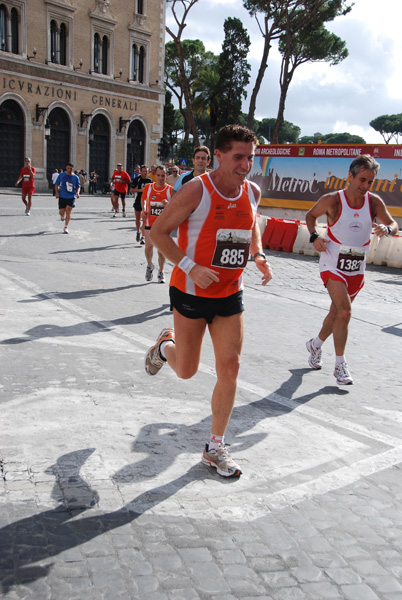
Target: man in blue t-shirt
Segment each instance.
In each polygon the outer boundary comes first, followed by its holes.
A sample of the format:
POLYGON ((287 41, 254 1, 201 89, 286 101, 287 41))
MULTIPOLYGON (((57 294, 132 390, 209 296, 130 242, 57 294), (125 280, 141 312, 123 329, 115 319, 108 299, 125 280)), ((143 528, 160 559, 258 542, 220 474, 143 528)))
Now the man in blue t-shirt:
POLYGON ((209 149, 205 146, 199 146, 195 148, 193 156, 193 161, 194 167, 192 171, 183 173, 179 178, 175 184, 173 190, 172 196, 186 183, 195 177, 196 177, 205 173, 210 162, 211 158, 209 149))
POLYGON ((72 208, 75 208, 75 200, 79 198, 80 186, 80 182, 78 176, 73 173, 74 164, 70 163, 67 163, 65 171, 59 174, 55 184, 55 195, 59 203, 59 212, 61 221, 65 221, 64 233, 69 234, 68 225, 70 220, 72 208))

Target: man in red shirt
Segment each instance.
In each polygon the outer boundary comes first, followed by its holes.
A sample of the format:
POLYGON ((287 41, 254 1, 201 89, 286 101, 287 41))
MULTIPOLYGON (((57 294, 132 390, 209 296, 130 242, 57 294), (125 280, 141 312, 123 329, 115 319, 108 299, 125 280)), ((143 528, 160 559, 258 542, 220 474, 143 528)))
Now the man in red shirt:
POLYGON ((125 209, 126 205, 126 201, 125 201, 127 190, 127 185, 131 180, 129 174, 125 171, 122 170, 122 164, 118 162, 117 167, 112 176, 111 181, 114 185, 114 208, 115 212, 113 216, 117 217, 119 209, 119 197, 121 198, 122 206, 122 216, 125 217, 126 215, 125 209))
POLYGON ((22 180, 22 200, 26 208, 25 213, 29 217, 30 213, 32 202, 32 195, 35 191, 34 182, 34 178, 36 174, 36 170, 31 164, 31 160, 28 156, 25 159, 25 166, 21 170, 17 181, 15 184, 16 188, 22 180))

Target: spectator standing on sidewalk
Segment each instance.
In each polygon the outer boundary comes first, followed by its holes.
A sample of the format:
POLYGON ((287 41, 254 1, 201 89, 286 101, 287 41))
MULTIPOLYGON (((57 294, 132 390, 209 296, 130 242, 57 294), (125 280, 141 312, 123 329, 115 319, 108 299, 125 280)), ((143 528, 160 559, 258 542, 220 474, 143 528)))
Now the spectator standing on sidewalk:
POLYGON ((54 170, 51 177, 52 181, 53 192, 53 196, 55 196, 56 192, 56 190, 55 186, 59 173, 58 169, 54 169, 54 170))
POLYGON ((175 166, 171 169, 171 173, 167 178, 167 183, 173 187, 176 184, 180 177, 180 171, 179 167, 175 166))

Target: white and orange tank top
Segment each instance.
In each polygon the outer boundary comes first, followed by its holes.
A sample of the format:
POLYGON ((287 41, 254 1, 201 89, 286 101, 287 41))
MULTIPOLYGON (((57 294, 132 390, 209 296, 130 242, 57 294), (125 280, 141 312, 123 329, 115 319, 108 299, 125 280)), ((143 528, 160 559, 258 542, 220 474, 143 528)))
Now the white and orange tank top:
POLYGON ((171 276, 170 284, 183 292, 197 296, 213 298, 227 297, 243 289, 242 274, 248 260, 250 243, 257 210, 257 203, 251 186, 248 180, 243 184, 237 197, 233 198, 224 197, 215 187, 209 174, 205 173, 199 177, 203 188, 201 201, 195 211, 178 227, 178 247, 197 264, 210 268, 218 272, 219 282, 214 282, 205 289, 200 288, 176 265, 171 276))
POLYGON ((156 187, 156 183, 149 183, 144 186, 142 194, 142 198, 144 201, 143 206, 146 213, 145 224, 146 227, 152 227, 153 224, 160 215, 165 207, 167 202, 171 201, 171 193, 173 188, 168 183, 162 188, 156 187))
POLYGON ((330 240, 326 243, 327 252, 321 252, 319 262, 320 272, 330 271, 339 275, 355 275, 364 273, 367 253, 370 245, 373 220, 370 206, 369 193, 365 194, 362 206, 354 209, 349 203, 344 190, 338 192, 340 204, 340 213, 336 221, 327 227, 326 240, 330 240))

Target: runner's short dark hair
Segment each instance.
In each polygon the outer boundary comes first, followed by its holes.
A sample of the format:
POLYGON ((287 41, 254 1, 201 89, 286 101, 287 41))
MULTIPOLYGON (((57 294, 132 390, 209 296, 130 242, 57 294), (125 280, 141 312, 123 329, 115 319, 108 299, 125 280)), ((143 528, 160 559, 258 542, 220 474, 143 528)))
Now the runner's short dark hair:
POLYGON ((197 153, 203 151, 201 152, 205 152, 207 154, 209 161, 211 157, 209 148, 208 147, 203 145, 204 146, 199 146, 194 149, 193 158, 194 158, 197 153))
POLYGON ((216 149, 222 152, 227 152, 231 150, 233 142, 244 142, 248 143, 251 142, 255 144, 257 143, 257 138, 254 132, 245 126, 233 124, 225 126, 220 129, 217 134, 215 143, 216 149))

